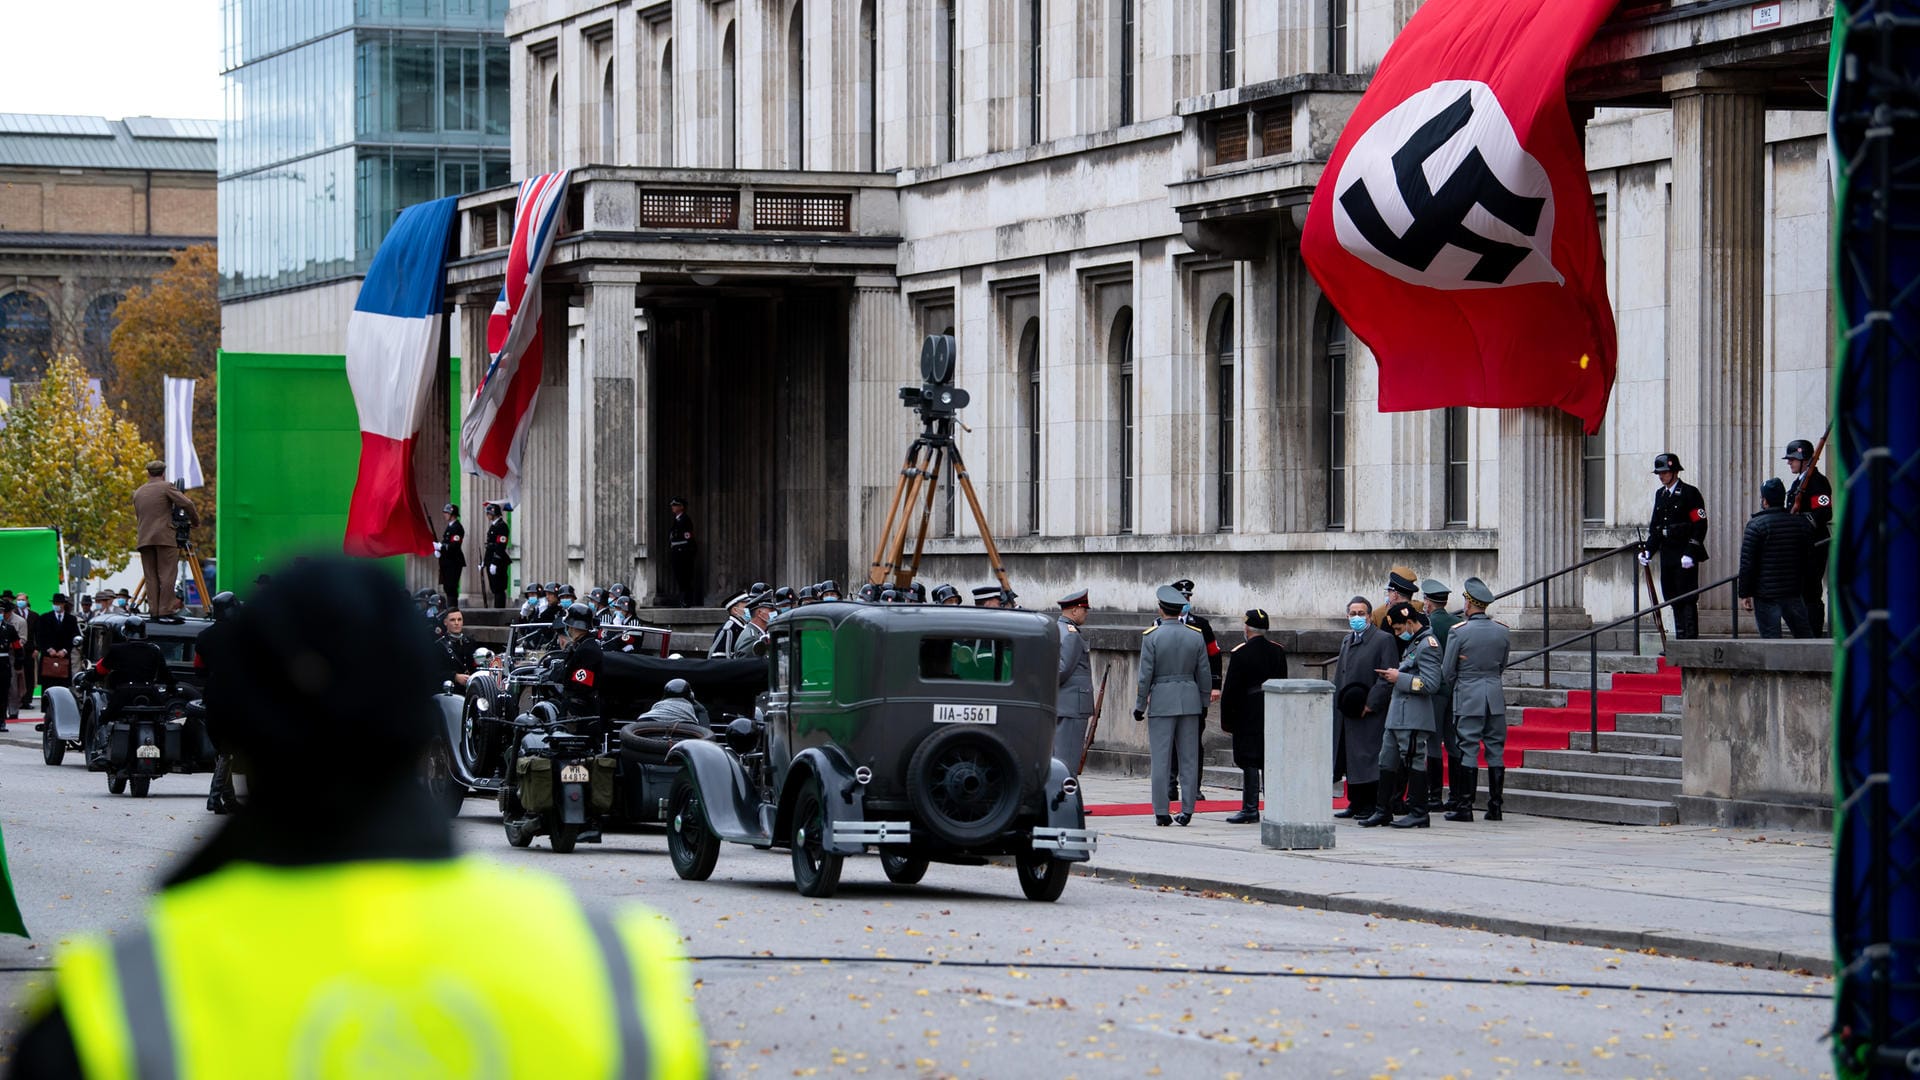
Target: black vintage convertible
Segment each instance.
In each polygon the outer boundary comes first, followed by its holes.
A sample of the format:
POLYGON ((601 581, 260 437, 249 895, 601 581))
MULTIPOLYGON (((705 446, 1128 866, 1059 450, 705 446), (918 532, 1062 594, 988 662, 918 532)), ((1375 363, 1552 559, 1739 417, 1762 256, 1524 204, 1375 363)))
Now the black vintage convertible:
POLYGON ((995 855, 1012 857, 1024 895, 1047 902, 1060 897, 1072 863, 1090 859, 1097 839, 1086 827, 1078 782, 1052 752, 1058 643, 1055 619, 1032 612, 923 605, 829 603, 799 608, 772 621, 756 716, 726 739, 681 740, 667 755, 681 766, 667 800, 669 850, 680 878, 704 881, 714 870, 722 841, 790 850, 796 885, 805 896, 832 896, 846 856, 877 850, 890 881, 917 883, 932 861, 976 865, 995 855))
POLYGON ((72 687, 49 687, 42 733, 43 761, 59 766, 69 748, 81 751, 90 770, 107 772, 109 792, 146 796, 154 779, 167 774, 212 771, 217 756, 195 704, 200 678, 193 661, 196 638, 211 623, 202 619, 184 619, 179 623, 151 621, 136 615, 97 615, 85 628, 79 643, 72 687))

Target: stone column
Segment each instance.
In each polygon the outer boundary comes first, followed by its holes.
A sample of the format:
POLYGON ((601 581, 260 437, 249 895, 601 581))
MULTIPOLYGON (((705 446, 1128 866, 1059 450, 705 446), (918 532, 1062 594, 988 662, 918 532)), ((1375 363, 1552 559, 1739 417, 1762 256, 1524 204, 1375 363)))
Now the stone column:
MULTIPOLYGON (((1754 493, 1769 464, 1763 446, 1765 155, 1765 99, 1758 84, 1712 71, 1667 77, 1663 86, 1672 97, 1673 155, 1668 332, 1668 448, 1681 457, 1685 479, 1702 488, 1710 524, 1707 546, 1716 561, 1701 570, 1703 584, 1735 571, 1741 530, 1757 501, 1754 493)), ((1701 599, 1702 608, 1727 608, 1728 594, 1720 589, 1701 599)))
POLYGON ((895 397, 898 387, 917 381, 917 351, 910 352, 903 329, 901 296, 893 278, 859 278, 856 283, 849 314, 848 429, 848 578, 841 585, 851 591, 864 581, 898 474, 899 463, 910 439, 895 397))
MULTIPOLYGON (((1582 557, 1581 454, 1582 430, 1578 419, 1557 409, 1540 407, 1500 411, 1499 580, 1489 583, 1496 593, 1577 562, 1582 557)), ((1551 584, 1551 607, 1555 622, 1584 622, 1583 573, 1572 573, 1551 584)), ((1540 612, 1542 593, 1537 589, 1502 603, 1506 611, 1540 612)), ((1521 624, 1535 630, 1536 622, 1521 624)))
POLYGON ((585 287, 583 361, 577 376, 587 428, 581 432, 577 461, 585 500, 582 536, 587 579, 593 583, 633 582, 642 541, 636 515, 645 504, 638 425, 643 397, 636 385, 640 371, 638 337, 635 325, 635 286, 632 282, 592 280, 585 287))
POLYGON ((1264 683, 1265 765, 1264 772, 1265 804, 1260 825, 1263 846, 1284 849, 1328 849, 1336 846, 1327 767, 1334 753, 1330 737, 1334 686, 1325 680, 1283 679, 1264 683))
POLYGON ((1326 438, 1323 418, 1316 416, 1315 372, 1320 346, 1315 320, 1321 295, 1299 252, 1297 231, 1282 231, 1274 261, 1275 319, 1271 408, 1275 447, 1272 532, 1306 532, 1326 529, 1326 479, 1317 442, 1326 438))

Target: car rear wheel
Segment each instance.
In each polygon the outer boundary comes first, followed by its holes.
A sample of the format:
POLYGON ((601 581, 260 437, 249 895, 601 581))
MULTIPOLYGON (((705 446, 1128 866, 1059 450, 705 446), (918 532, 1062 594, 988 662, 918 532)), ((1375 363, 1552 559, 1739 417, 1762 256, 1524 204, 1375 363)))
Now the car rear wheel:
POLYGON ((902 885, 912 885, 920 882, 929 868, 930 860, 923 857, 882 853, 881 860, 883 869, 890 882, 902 885))
POLYGON ((136 798, 145 798, 149 795, 151 778, 143 776, 131 777, 127 783, 131 797, 136 798))
POLYGON ((127 779, 124 777, 114 777, 110 776, 108 780, 108 789, 110 794, 117 795, 124 793, 127 786, 127 779))
POLYGON ((917 747, 908 764, 908 790, 916 813, 934 835, 950 844, 965 847, 984 843, 1004 832, 1019 809, 1020 783, 1018 766, 1005 744, 989 733, 969 728, 950 728, 931 735, 917 747))
POLYGON ((1048 902, 1055 901, 1061 896, 1070 872, 1070 864, 1052 858, 1045 853, 1029 852, 1016 855, 1016 870, 1023 893, 1028 900, 1048 902))
POLYGON ((66 751, 65 742, 57 737, 54 731, 53 720, 50 716, 46 719, 42 733, 43 760, 47 766, 58 766, 62 764, 66 751))
POLYGON ((795 810, 791 851, 796 886, 803 896, 828 899, 836 892, 844 857, 825 851, 826 813, 816 784, 810 782, 800 795, 795 810))
POLYGON ((720 840, 708 829, 700 803, 700 793, 689 770, 684 767, 675 776, 669 793, 667 812, 668 827, 667 846, 676 873, 682 880, 703 881, 709 878, 717 863, 720 840))

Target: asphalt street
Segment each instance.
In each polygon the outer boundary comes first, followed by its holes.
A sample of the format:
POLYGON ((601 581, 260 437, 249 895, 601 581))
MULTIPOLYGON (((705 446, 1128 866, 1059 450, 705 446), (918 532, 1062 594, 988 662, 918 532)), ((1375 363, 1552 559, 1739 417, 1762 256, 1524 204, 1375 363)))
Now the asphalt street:
MULTIPOLYGON (((560 873, 590 898, 643 902, 673 917, 683 934, 716 1074, 768 1077, 880 1074, 981 1077, 1295 1076, 1526 1077, 1547 1075, 1737 1077, 1826 1076, 1830 980, 1297 908, 1100 877, 1076 878, 1056 905, 1022 900, 1011 868, 934 866, 920 886, 889 885, 875 859, 849 860, 837 898, 811 901, 794 892, 787 856, 727 846, 711 882, 683 883, 672 874, 660 833, 610 834, 605 844, 557 856, 542 839, 523 852, 508 847, 489 803, 469 800, 458 825, 464 847, 506 863, 560 873)), ((204 808, 204 777, 166 777, 145 801, 107 795, 103 778, 72 764, 48 769, 33 749, 0 744, 0 814, 17 889, 34 941, 0 937, 0 1037, 10 1042, 51 950, 76 930, 129 925, 158 875, 217 827, 204 808)))

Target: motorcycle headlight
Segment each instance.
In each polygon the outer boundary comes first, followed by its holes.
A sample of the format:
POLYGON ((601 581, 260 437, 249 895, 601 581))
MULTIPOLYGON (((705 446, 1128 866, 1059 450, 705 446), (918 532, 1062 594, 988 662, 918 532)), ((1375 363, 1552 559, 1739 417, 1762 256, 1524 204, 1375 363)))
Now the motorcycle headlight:
POLYGON ((491 703, 486 697, 481 697, 476 700, 476 710, 483 713, 490 711, 491 703))

